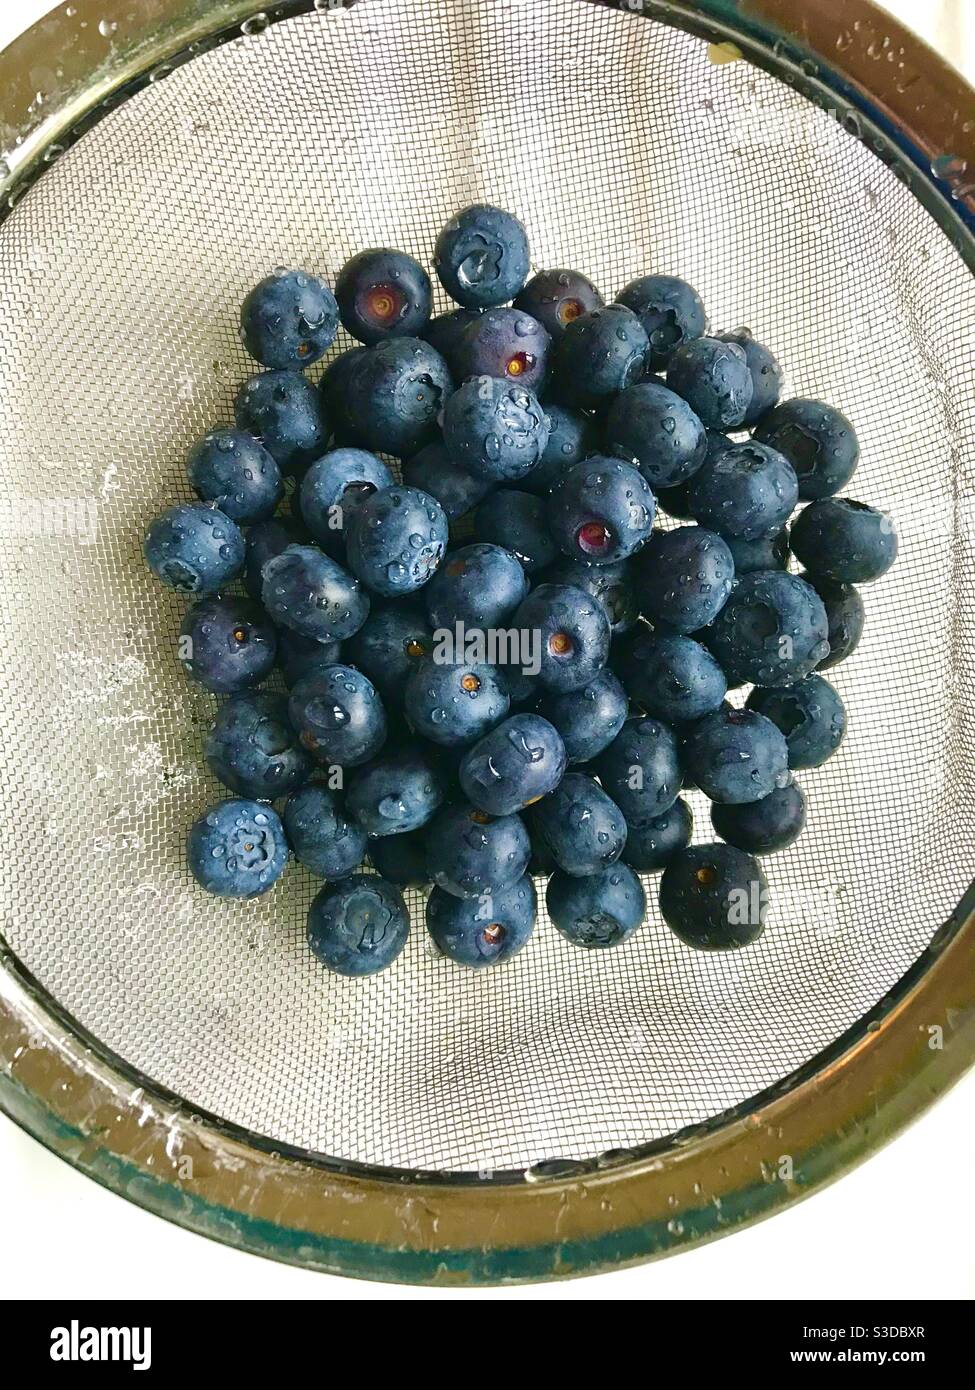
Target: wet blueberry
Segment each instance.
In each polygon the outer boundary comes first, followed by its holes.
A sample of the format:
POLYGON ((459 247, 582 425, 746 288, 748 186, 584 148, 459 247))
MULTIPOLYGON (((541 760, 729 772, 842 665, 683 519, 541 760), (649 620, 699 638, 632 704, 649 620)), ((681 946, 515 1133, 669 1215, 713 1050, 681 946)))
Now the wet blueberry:
POLYGON ((697 292, 686 282, 672 275, 646 275, 627 284, 617 296, 617 300, 636 314, 648 336, 650 348, 648 362, 650 369, 656 371, 666 366, 676 348, 704 334, 707 324, 704 306, 697 292))
POLYGON ((638 826, 629 826, 622 859, 631 868, 640 873, 653 873, 661 870, 688 845, 692 834, 693 824, 692 814, 686 802, 679 797, 670 808, 659 816, 638 826))
POLYGON ((403 464, 402 479, 405 486, 423 491, 433 497, 441 505, 448 521, 455 521, 473 509, 491 490, 493 484, 485 478, 473 475, 452 460, 441 438, 437 439, 427 445, 403 464))
POLYGON ((459 304, 468 308, 484 309, 508 302, 520 291, 526 280, 530 265, 527 233, 521 222, 511 214, 491 205, 473 204, 456 213, 442 230, 437 240, 434 255, 435 270, 445 290, 459 304))
POLYGON ((308 379, 296 371, 274 370, 256 374, 244 382, 235 399, 235 418, 238 428, 258 437, 284 473, 298 475, 327 449, 330 428, 321 394, 308 379))
POLYGON ((189 480, 200 499, 211 503, 241 526, 267 520, 274 513, 283 495, 284 487, 279 466, 260 441, 247 432, 234 429, 219 429, 208 432, 190 451, 187 467, 189 480))
POLYGON ((371 838, 409 832, 427 824, 445 800, 446 786, 441 769, 427 751, 415 746, 389 749, 351 776, 346 806, 371 838))
MULTIPOLYGON (((781 390, 783 378, 782 368, 769 349, 755 339, 748 328, 741 328, 716 335, 719 341, 733 343, 741 347, 744 352, 752 383, 752 395, 744 417, 744 425, 749 426, 758 421, 776 406, 781 390)), ((758 437, 788 455, 775 441, 758 432, 758 437)))
POLYGON ((303 787, 288 798, 283 813, 283 822, 289 843, 298 861, 313 874, 331 880, 342 879, 356 870, 362 863, 366 852, 367 836, 360 826, 346 814, 340 797, 333 789, 317 784, 303 787))
POLYGON ((427 876, 440 888, 456 897, 473 898, 496 893, 517 883, 525 874, 531 849, 528 832, 522 819, 516 815, 494 817, 466 803, 455 803, 440 810, 426 828, 427 876))
POLYGON ((688 771, 697 786, 714 802, 744 803, 758 800, 790 781, 786 738, 771 720, 752 710, 722 708, 697 722, 684 745, 683 756, 688 771))
POLYGON ((357 341, 370 346, 390 336, 420 336, 429 319, 432 301, 431 283, 426 271, 413 258, 400 251, 382 248, 361 251, 344 264, 336 279, 335 293, 343 326, 357 341))
POLYGON ((182 663, 188 675, 214 693, 231 694, 257 685, 267 677, 274 665, 277 651, 277 640, 274 626, 261 606, 251 600, 232 597, 211 596, 202 600, 189 609, 181 626, 179 649, 182 663))
POLYGON ((626 840, 627 829, 621 811, 593 778, 582 773, 568 772, 556 789, 530 809, 532 829, 540 833, 559 869, 573 876, 591 876, 619 859, 626 840))
POLYGON ((343 551, 345 521, 348 515, 362 500, 378 491, 393 486, 395 480, 386 465, 373 453, 356 448, 341 447, 325 454, 310 467, 302 480, 299 493, 301 516, 310 533, 320 545, 338 559, 343 551))
POLYGON ((579 272, 561 268, 538 272, 528 281, 515 299, 514 307, 534 317, 554 340, 558 338, 569 324, 584 315, 604 305, 603 297, 593 284, 579 272))
POLYGON ((724 537, 731 552, 735 567, 736 578, 761 570, 787 568, 790 551, 788 529, 784 528, 772 536, 751 540, 733 536, 724 537))
POLYGON ((553 362, 554 379, 561 402, 583 408, 596 407, 634 383, 642 376, 649 348, 647 336, 636 315, 620 303, 603 306, 572 321, 554 345, 553 362))
POLYGON ((414 671, 407 682, 405 693, 405 711, 409 724, 417 734, 431 742, 448 747, 459 747, 471 744, 500 723, 509 713, 509 697, 502 679, 493 667, 476 663, 445 664, 434 660, 426 660, 414 671))
POLYGON ((483 311, 476 309, 459 308, 432 318, 419 335, 440 353, 446 362, 456 385, 463 380, 460 370, 460 363, 457 356, 464 331, 483 311))
POLYGON ((318 960, 332 971, 345 976, 360 977, 374 974, 390 966, 404 949, 409 934, 410 916, 402 895, 395 886, 373 874, 355 874, 335 884, 326 884, 315 897, 308 914, 307 935, 309 947, 318 960))
POLYGON ((245 558, 245 540, 236 523, 214 507, 202 503, 172 506, 152 522, 147 531, 144 543, 145 559, 152 573, 166 585, 181 593, 202 595, 216 592, 241 574, 245 558))
POLYGON ((641 631, 629 645, 622 671, 627 693, 651 717, 675 724, 696 720, 714 711, 721 705, 727 690, 727 682, 721 667, 707 648, 690 637, 679 634, 661 636, 648 631, 641 631))
POLYGON ((377 754, 386 740, 387 724, 384 706, 374 686, 363 674, 342 663, 328 667, 321 667, 296 682, 290 693, 289 716, 298 733, 303 747, 321 764, 354 767, 366 762, 377 754))
POLYGON ((632 870, 622 863, 615 863, 591 875, 580 877, 557 871, 550 878, 546 893, 546 904, 553 924, 572 944, 589 949, 605 949, 621 944, 642 925, 646 912, 646 899, 642 885, 632 870))
POLYGON ((627 719, 618 735, 598 757, 595 766, 604 789, 620 809, 629 827, 637 827, 657 819, 674 804, 682 787, 680 749, 676 736, 667 725, 647 716, 627 719))
POLYGON ((443 439, 451 459, 468 473, 492 483, 515 480, 533 470, 544 451, 548 438, 548 420, 534 393, 524 386, 484 375, 470 378, 448 399, 443 416, 443 439))
POLYGON ((440 504, 427 493, 407 487, 393 486, 363 499, 346 518, 346 551, 349 567, 369 590, 386 598, 411 594, 428 582, 442 560, 448 539, 448 522, 440 504))
POLYGON ((289 370, 304 368, 319 360, 334 340, 338 326, 338 307, 331 289, 322 280, 306 271, 281 269, 259 283, 245 298, 240 313, 241 338, 246 349, 251 356, 268 368, 289 370))
POLYGON ((485 543, 474 543, 451 552, 423 592, 431 628, 453 631, 459 622, 467 630, 486 633, 490 629, 503 627, 528 592, 528 584, 523 567, 515 555, 501 546, 485 543))
POLYGON ((389 706, 402 705, 407 679, 433 651, 433 637, 422 608, 409 602, 381 605, 374 605, 364 625, 344 647, 347 659, 366 674, 389 706))
POLYGON ((818 669, 825 670, 844 660, 856 649, 863 632, 865 613, 863 600, 857 589, 852 584, 844 584, 805 572, 800 576, 814 588, 822 600, 827 614, 829 653, 819 664, 818 669))
POLYGON ((427 902, 426 922, 429 933, 440 951, 456 963, 473 968, 480 968, 500 964, 525 947, 534 927, 536 910, 536 895, 531 879, 526 877, 485 897, 460 898, 435 886, 427 902))
POLYGON ((637 599, 642 613, 655 623, 665 623, 678 633, 692 633, 712 623, 725 606, 733 587, 734 565, 729 548, 721 537, 702 526, 683 526, 669 531, 655 533, 641 552, 635 566, 637 599))
POLYGON ((592 681, 579 689, 560 694, 552 694, 542 701, 538 712, 554 726, 562 738, 568 762, 572 764, 586 763, 596 757, 615 739, 627 717, 628 701, 620 680, 608 669, 603 669, 592 681))
POLYGON ((632 566, 626 561, 595 564, 561 557, 545 571, 543 577, 545 582, 576 587, 592 595, 601 604, 609 620, 612 634, 614 638, 628 631, 637 620, 638 612, 632 577, 632 566))
POLYGON ((763 930, 768 909, 768 884, 759 862, 750 855, 728 844, 714 843, 689 847, 674 857, 664 871, 660 889, 660 908, 666 923, 684 943, 696 949, 723 950, 740 948, 756 940, 763 930))
POLYGON ((357 433, 348 409, 348 384, 352 373, 356 366, 367 354, 367 348, 359 346, 344 350, 329 361, 319 381, 318 388, 326 417, 332 427, 334 437, 332 442, 337 445, 355 445, 358 441, 357 433))
POLYGON ((287 862, 288 846, 280 819, 269 805, 249 799, 230 799, 215 804, 192 825, 187 838, 187 862, 193 875, 204 889, 220 897, 251 898, 267 892, 279 878, 287 862))
POLYGON ((635 462, 652 489, 675 487, 686 482, 704 463, 708 450, 708 440, 704 425, 686 401, 657 380, 644 380, 630 386, 615 399, 607 415, 605 426, 606 451, 615 456, 635 462))
POLYGON ((746 705, 770 719, 786 737, 790 768, 797 769, 820 766, 837 750, 846 732, 847 716, 842 700, 835 688, 821 676, 814 673, 785 689, 757 688, 750 694, 746 705))
POLYGON ((822 601, 809 584, 786 571, 758 571, 739 579, 728 601, 706 634, 707 644, 732 682, 750 682, 765 686, 789 686, 806 676, 828 655, 828 622, 822 601))
POLYGON ((804 794, 794 781, 785 786, 775 789, 766 796, 754 802, 733 805, 716 803, 711 807, 711 817, 714 830, 724 841, 752 855, 772 853, 785 848, 796 840, 804 827, 806 816, 806 802, 804 794))
POLYGON ((513 615, 511 625, 522 633, 531 634, 531 644, 539 664, 538 679, 543 686, 554 692, 566 692, 588 685, 606 664, 611 637, 609 621, 601 604, 584 591, 571 586, 545 583, 532 590, 513 615))
POLYGON ((548 440, 535 467, 520 480, 522 488, 544 497, 571 467, 599 451, 599 428, 593 417, 558 403, 545 403, 543 407, 549 420, 548 440))
POLYGON ((597 565, 626 559, 642 547, 650 536, 656 505, 651 488, 639 470, 630 464, 600 456, 595 456, 573 466, 553 488, 549 504, 549 524, 553 537, 564 553, 572 559, 597 565))
POLYGON ((791 542, 793 552, 810 573, 839 583, 854 584, 868 583, 884 574, 893 564, 898 552, 898 538, 891 518, 885 513, 866 504, 849 499, 829 497, 813 502, 800 513, 792 527, 791 542))
POLYGON ((722 430, 738 428, 743 424, 752 398, 753 384, 744 349, 735 344, 708 337, 698 337, 677 347, 670 357, 667 368, 667 386, 685 400, 708 429, 722 430))
POLYGON ((798 483, 791 465, 785 457, 769 446, 753 441, 743 441, 711 454, 687 485, 688 506, 699 522, 722 535, 751 540, 775 537, 786 523, 798 500, 798 483))
POLYGON ((788 458, 798 476, 800 497, 809 500, 827 497, 841 490, 850 481, 859 460, 859 445, 853 425, 840 411, 820 401, 795 397, 779 405, 761 420, 755 431, 754 438, 769 445, 788 458))
POLYGON ((249 528, 246 533, 246 549, 243 578, 244 585, 251 597, 257 600, 261 600, 263 588, 263 568, 267 561, 291 545, 307 543, 310 539, 302 524, 277 517, 272 517, 249 528))
POLYGON ((415 337, 389 338, 369 349, 355 361, 349 371, 347 387, 347 408, 356 433, 366 448, 404 458, 414 454, 434 436, 438 417, 453 388, 449 371, 443 358, 427 342, 415 337))
POLYGON ((293 792, 308 780, 313 766, 311 758, 301 745, 288 716, 287 700, 281 695, 264 691, 245 691, 232 696, 221 708, 205 743, 205 757, 213 773, 231 790, 244 797, 270 801, 293 792))
POLYGON ((538 392, 545 381, 548 369, 551 338, 545 328, 529 314, 516 308, 497 307, 488 309, 467 324, 453 349, 449 365, 456 381, 461 382, 472 376, 491 376, 538 392))
POLYGON ((276 623, 289 627, 304 636, 323 642, 345 640, 363 625, 369 612, 370 600, 356 578, 315 546, 292 545, 267 561, 263 568, 262 594, 265 607, 276 623))
POLYGON ((520 713, 512 716, 482 738, 464 754, 459 771, 460 784, 468 800, 476 807, 493 815, 507 815, 518 811, 552 791, 559 783, 565 770, 566 760, 564 745, 555 728, 545 719, 531 713, 520 713))
POLYGON ((527 574, 531 575, 553 563, 559 553, 547 525, 548 507, 547 500, 517 489, 501 488, 487 496, 475 509, 473 520, 474 533, 478 541, 499 546, 514 554, 527 574))

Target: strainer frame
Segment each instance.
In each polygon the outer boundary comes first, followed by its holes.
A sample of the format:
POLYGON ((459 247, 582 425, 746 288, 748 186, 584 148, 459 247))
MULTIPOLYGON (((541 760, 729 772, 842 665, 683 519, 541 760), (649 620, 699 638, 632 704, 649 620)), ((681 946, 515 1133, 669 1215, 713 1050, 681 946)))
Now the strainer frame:
MULTIPOLYGON (((491 1283, 577 1275, 635 1262, 713 1238, 788 1205, 842 1174, 919 1114, 975 1061, 975 885, 925 952, 881 1003, 827 1050, 741 1107, 654 1145, 593 1159, 483 1177, 368 1168, 303 1153, 208 1115, 191 1114, 179 1100, 109 1051, 68 1016, 0 940, 0 1109, 52 1150, 104 1185, 176 1223, 254 1253, 334 1273, 418 1283, 491 1283)), ((973 93, 936 55, 866 0, 814 0, 800 7, 778 0, 588 0, 666 22, 715 42, 734 43, 747 57, 821 105, 838 104, 878 155, 893 166, 975 269, 975 184, 965 183, 965 170, 975 168, 975 133, 963 131, 959 112, 975 109, 973 93), (879 69, 869 50, 885 34, 902 59, 879 69), (840 22, 852 41, 841 51, 832 42, 840 22), (889 78, 866 93, 867 74, 889 78)), ((131 0, 78 0, 42 20, 0 55, 0 146, 9 147, 0 193, 0 219, 62 149, 122 99, 177 64, 235 36, 256 17, 253 0, 146 0, 133 24, 131 0), (62 62, 53 91, 32 107, 39 63, 48 73, 55 50, 62 62), (99 21, 122 24, 110 60, 96 38, 99 21)), ((310 0, 270 5, 257 19, 273 22, 314 8, 310 0)))

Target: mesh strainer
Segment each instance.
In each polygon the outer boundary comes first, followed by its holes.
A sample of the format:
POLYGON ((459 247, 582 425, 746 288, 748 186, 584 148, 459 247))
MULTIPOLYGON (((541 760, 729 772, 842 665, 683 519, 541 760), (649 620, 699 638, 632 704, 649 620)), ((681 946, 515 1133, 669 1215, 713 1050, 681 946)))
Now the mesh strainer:
POLYGON ((797 1198, 842 1170, 941 1091, 975 1055, 973 552, 969 507, 975 466, 972 370, 975 102, 958 77, 864 0, 657 2, 653 0, 368 0, 277 5, 259 16, 232 0, 75 0, 0 56, 0 143, 7 148, 0 247, 0 713, 0 927, 0 1102, 17 1121, 92 1175, 159 1212, 230 1243, 316 1267, 393 1279, 486 1281, 577 1273, 705 1239, 797 1198), (317 883, 293 865, 275 894, 250 904, 214 903, 192 886, 181 857, 185 827, 220 793, 200 758, 213 701, 184 682, 174 651, 182 604, 146 577, 139 544, 147 519, 187 491, 182 462, 189 442, 228 415, 236 385, 251 369, 234 332, 242 293, 279 261, 327 275, 361 246, 396 245, 428 262, 436 232, 456 206, 481 198, 511 209, 530 227, 535 266, 576 265, 609 293, 646 269, 682 274, 700 288, 715 328, 747 324, 788 365, 788 391, 832 400, 855 420, 863 447, 857 494, 895 512, 903 541, 898 566, 868 594, 868 629, 857 655, 833 674, 854 719, 842 751, 808 783, 812 824, 796 846, 772 860, 773 923, 755 947, 727 958, 687 951, 656 918, 615 952, 579 953, 542 920, 528 950, 496 974, 465 973, 430 952, 420 929, 393 970, 359 983, 323 974, 307 954, 302 925, 317 883))

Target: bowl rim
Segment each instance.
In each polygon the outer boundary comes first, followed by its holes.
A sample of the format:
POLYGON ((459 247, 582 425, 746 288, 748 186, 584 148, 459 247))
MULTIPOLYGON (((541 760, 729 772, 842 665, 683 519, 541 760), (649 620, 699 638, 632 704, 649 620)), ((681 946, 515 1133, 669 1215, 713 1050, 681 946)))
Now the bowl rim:
MULTIPOLYGON (((444 1174, 366 1167, 306 1153, 189 1109, 177 1097, 118 1058, 64 1011, 0 938, 0 1109, 42 1143, 97 1181, 167 1219, 241 1249, 315 1269, 390 1282, 484 1284, 564 1277, 632 1264, 715 1238, 791 1204, 833 1180, 895 1135, 975 1063, 975 883, 931 943, 885 998, 830 1047, 748 1103, 653 1145, 582 1162, 556 1160, 523 1172, 444 1174)), ((717 57, 744 56, 834 112, 904 180, 975 270, 975 159, 975 120, 965 133, 960 113, 975 111, 975 94, 944 61, 869 0, 741 0, 731 17, 726 0, 579 0, 667 23, 723 46, 717 57), (901 56, 880 66, 871 51, 879 43, 901 56)), ((183 62, 242 33, 314 9, 313 0, 285 0, 255 14, 255 0, 156 0, 149 17, 133 23, 128 0, 77 0, 40 20, 0 54, 0 221, 65 147, 120 101, 183 62), (38 107, 36 77, 54 51, 63 56, 54 88, 38 107), (118 24, 109 47, 99 26, 118 24)))

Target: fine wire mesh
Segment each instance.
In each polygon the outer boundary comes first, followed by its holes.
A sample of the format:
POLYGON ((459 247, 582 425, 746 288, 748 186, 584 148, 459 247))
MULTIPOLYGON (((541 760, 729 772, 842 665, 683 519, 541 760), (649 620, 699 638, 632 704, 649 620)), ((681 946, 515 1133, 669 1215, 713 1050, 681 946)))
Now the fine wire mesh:
MULTIPOLYGON (((295 18, 196 58, 117 108, 60 158, 0 228, 0 613, 0 810, 3 935, 55 998, 103 1043, 187 1101, 278 1140, 357 1162, 448 1170, 505 1168, 647 1142, 745 1101, 829 1044, 889 991, 954 907, 973 875, 973 573, 965 506, 975 466, 970 340, 975 291, 959 256, 897 178, 833 118, 747 63, 710 64, 705 43, 654 21, 573 1, 364 0, 353 7, 295 18), (236 309, 245 290, 280 262, 329 276, 360 247, 398 245, 428 263, 436 232, 454 209, 477 198, 518 212, 530 230, 534 266, 577 266, 608 293, 648 269, 682 274, 700 289, 716 330, 746 323, 786 364, 788 393, 822 396, 853 417, 863 446, 853 495, 893 508, 903 536, 899 564, 867 593, 867 628, 859 652, 831 675, 852 712, 849 738, 826 768, 802 775, 811 823, 796 846, 766 862, 774 896, 772 923, 756 946, 730 955, 691 953, 662 925, 649 878, 649 921, 624 947, 584 953, 561 939, 543 911, 529 948, 497 972, 466 972, 434 954, 422 928, 422 894, 409 894, 416 922, 406 953, 378 978, 349 982, 320 970, 304 945, 304 915, 319 883, 292 863, 275 892, 247 905, 210 900, 191 882, 182 857, 186 826, 223 792, 204 767, 200 748, 217 702, 185 681, 174 650, 184 603, 149 579, 139 549, 148 519, 189 492, 182 464, 189 444, 213 423, 229 421, 236 384, 252 370, 236 336, 236 309)), ((696 839, 710 838, 706 802, 692 793, 696 839)))

